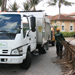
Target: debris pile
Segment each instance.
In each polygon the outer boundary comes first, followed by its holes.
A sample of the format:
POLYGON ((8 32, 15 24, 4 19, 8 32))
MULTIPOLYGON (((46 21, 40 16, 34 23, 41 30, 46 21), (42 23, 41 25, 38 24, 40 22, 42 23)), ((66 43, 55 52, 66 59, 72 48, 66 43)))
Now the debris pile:
POLYGON ((61 66, 63 70, 62 73, 62 75, 73 75, 75 72, 75 45, 74 47, 71 43, 70 45, 70 42, 64 41, 61 39, 61 41, 60 41, 64 47, 65 49, 63 51, 63 55, 62 59, 59 60, 54 62, 55 63, 59 63, 61 66))

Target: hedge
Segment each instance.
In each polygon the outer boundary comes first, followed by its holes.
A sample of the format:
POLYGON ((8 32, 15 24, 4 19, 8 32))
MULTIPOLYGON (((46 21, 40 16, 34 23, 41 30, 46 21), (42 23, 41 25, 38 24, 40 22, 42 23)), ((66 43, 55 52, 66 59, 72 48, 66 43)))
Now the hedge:
POLYGON ((74 37, 75 33, 75 32, 60 32, 62 33, 64 37, 74 37))

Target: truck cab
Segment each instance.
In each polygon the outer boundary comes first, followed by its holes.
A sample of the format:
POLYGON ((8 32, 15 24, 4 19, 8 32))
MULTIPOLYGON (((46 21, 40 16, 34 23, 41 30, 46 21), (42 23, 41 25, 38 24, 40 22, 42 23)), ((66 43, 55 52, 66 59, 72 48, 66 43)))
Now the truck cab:
POLYGON ((49 26, 47 28, 44 24, 44 20, 45 21, 43 17, 44 13, 43 15, 43 12, 1 12, 0 15, 0 63, 5 64, 20 64, 20 67, 23 69, 28 69, 30 67, 31 63, 31 52, 36 51, 34 50, 39 49, 39 53, 46 53, 46 49, 47 51, 49 47, 48 43, 49 45, 48 39, 50 35, 49 30, 48 32, 49 26), (45 36, 43 36, 43 28, 45 31, 45 36))
POLYGON ((13 64, 18 64, 23 63, 23 60, 26 59, 27 53, 27 51, 31 52, 32 51, 36 48, 36 31, 31 30, 31 25, 30 23, 32 22, 30 22, 32 16, 28 17, 24 15, 26 14, 22 13, 10 12, 3 12, 1 13, 0 14, 0 61, 1 59, 0 63, 13 64), (29 19, 30 17, 30 20, 29 19))

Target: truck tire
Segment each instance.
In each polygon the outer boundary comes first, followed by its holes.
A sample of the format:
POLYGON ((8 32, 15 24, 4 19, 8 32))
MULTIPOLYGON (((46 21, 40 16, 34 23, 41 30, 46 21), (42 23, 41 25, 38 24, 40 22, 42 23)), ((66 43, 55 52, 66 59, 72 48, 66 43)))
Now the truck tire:
POLYGON ((27 53, 26 59, 24 59, 22 63, 20 65, 21 68, 24 69, 28 69, 30 67, 31 63, 31 54, 28 50, 27 53))
POLYGON ((46 53, 46 49, 45 51, 44 47, 41 47, 40 51, 39 49, 39 53, 44 54, 46 53))
POLYGON ((52 41, 52 46, 55 46, 55 41, 52 41))
POLYGON ((41 45, 38 45, 39 53, 40 54, 45 54, 46 53, 46 49, 45 51, 44 47, 41 47, 41 45))

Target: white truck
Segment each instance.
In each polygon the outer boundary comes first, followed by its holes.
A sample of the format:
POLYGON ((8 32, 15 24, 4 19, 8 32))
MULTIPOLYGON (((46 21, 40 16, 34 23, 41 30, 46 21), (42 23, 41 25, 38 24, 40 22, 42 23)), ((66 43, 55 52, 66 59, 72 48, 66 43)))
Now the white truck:
POLYGON ((44 13, 40 11, 33 12, 33 11, 31 12, 0 12, 0 63, 5 64, 20 64, 20 67, 23 69, 28 69, 30 67, 31 63, 31 52, 32 52, 37 49, 39 50, 39 53, 46 53, 46 49, 47 51, 49 47, 49 43, 48 40, 49 40, 51 36, 50 34, 51 30, 50 29, 50 25, 48 24, 47 23, 44 17, 45 17, 44 13), (45 25, 46 24, 48 25, 45 25))

